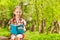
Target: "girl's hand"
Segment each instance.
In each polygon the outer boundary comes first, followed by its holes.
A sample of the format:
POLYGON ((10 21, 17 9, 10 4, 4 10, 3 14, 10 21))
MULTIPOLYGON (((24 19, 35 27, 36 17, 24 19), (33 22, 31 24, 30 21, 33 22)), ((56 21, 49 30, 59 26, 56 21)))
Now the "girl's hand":
POLYGON ((24 26, 24 31, 26 31, 26 28, 24 26))
POLYGON ((26 31, 26 29, 23 30, 26 31))
POLYGON ((10 30, 10 25, 8 29, 10 30))

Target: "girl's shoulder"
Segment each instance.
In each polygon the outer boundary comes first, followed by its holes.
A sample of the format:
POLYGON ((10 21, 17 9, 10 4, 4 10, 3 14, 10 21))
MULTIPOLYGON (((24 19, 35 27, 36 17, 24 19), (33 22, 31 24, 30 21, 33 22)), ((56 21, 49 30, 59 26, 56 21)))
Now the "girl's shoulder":
POLYGON ((26 22, 25 19, 21 18, 21 20, 26 22))
POLYGON ((21 17, 22 21, 20 21, 24 23, 24 25, 26 25, 26 21, 22 18, 21 17))
POLYGON ((14 18, 12 18, 8 21, 10 21, 14 20, 14 18))
POLYGON ((14 20, 14 17, 12 18, 8 21, 8 25, 9 24, 14 20))

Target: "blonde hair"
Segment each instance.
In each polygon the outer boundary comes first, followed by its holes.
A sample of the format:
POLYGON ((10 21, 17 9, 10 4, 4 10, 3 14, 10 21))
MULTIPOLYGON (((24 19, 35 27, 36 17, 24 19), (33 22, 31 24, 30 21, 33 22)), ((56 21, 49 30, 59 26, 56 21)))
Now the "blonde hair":
MULTIPOLYGON (((15 6, 15 7, 13 11, 16 11, 14 10, 18 8, 22 10, 22 6, 15 6)), ((13 13, 13 18, 15 16, 13 13)), ((22 18, 22 13, 21 16, 22 18)))
MULTIPOLYGON (((13 13, 13 19, 12 17, 11 23, 13 23, 14 25, 15 21, 14 23, 15 17, 15 15, 13 13)), ((20 6, 15 6, 14 10, 12 11, 14 11, 18 8, 22 10, 22 7, 20 6)), ((22 19, 22 15, 21 13, 21 17, 22 19)))
POLYGON ((19 8, 20 9, 22 10, 22 7, 20 6, 15 6, 14 10, 13 11, 15 11, 15 9, 19 8))

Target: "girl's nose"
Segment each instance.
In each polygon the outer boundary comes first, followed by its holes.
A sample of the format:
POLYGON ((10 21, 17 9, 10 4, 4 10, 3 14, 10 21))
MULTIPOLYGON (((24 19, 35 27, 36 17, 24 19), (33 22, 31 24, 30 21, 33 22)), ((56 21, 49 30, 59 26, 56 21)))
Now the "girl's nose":
POLYGON ((18 14, 20 14, 20 12, 15 12, 18 14))

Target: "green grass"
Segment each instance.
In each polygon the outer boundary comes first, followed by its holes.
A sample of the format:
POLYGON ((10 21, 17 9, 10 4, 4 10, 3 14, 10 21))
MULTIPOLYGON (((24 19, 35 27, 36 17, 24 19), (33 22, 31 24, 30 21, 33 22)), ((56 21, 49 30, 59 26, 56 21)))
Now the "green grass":
MULTIPOLYGON (((40 34, 37 32, 31 32, 27 31, 26 33, 25 31, 25 39, 30 40, 60 40, 60 34, 40 34)), ((5 28, 0 28, 0 36, 9 36, 10 33, 7 28, 3 29, 5 28)))
POLYGON ((58 34, 40 34, 37 32, 31 32, 27 31, 25 34, 25 38, 29 40, 60 40, 60 35, 58 34))
POLYGON ((9 36, 10 34, 9 30, 6 28, 0 28, 0 36, 9 36))

